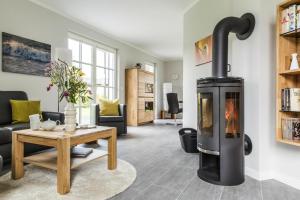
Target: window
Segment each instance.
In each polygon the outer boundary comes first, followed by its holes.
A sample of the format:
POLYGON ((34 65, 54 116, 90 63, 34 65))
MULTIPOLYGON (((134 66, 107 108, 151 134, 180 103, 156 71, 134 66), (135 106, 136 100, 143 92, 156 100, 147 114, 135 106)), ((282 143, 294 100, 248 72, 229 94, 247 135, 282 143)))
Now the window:
POLYGON ((146 63, 145 66, 145 70, 153 73, 155 72, 155 64, 153 63, 146 63))
MULTIPOLYGON (((98 98, 101 96, 110 99, 114 99, 116 90, 116 50, 112 48, 103 45, 97 42, 83 38, 70 33, 68 41, 68 46, 71 51, 72 49, 72 60, 74 66, 81 68, 84 73, 85 74, 83 78, 93 93, 93 101, 90 103, 96 103, 98 98)), ((91 111, 90 104, 85 105, 79 104, 81 105, 77 105, 77 120, 79 124, 89 124, 91 121, 91 117, 93 117, 91 111)))

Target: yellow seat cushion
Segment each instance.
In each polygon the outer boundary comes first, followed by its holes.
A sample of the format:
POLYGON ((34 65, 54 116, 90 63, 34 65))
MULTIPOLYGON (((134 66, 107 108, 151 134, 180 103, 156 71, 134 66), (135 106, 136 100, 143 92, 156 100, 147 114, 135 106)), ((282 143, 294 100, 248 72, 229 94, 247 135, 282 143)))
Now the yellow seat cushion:
POLYGON ((14 124, 17 123, 25 123, 29 122, 29 116, 35 114, 40 114, 40 101, 35 101, 17 100, 10 100, 10 102, 12 110, 12 120, 14 124))
POLYGON ((119 103, 119 99, 109 100, 105 98, 101 97, 99 98, 100 114, 102 116, 119 116, 119 111, 118 107, 119 103))

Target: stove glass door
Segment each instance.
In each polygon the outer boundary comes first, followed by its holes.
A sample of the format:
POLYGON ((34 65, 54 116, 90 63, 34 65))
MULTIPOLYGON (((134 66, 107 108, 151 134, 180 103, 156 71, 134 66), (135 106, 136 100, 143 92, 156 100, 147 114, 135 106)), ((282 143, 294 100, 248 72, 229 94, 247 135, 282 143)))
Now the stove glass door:
POLYGON ((240 137, 240 115, 239 117, 240 109, 240 93, 238 92, 226 92, 225 97, 225 137, 227 138, 231 138, 240 137))
POLYGON ((200 109, 199 111, 200 113, 199 115, 200 119, 199 124, 200 134, 204 136, 205 137, 213 137, 213 94, 211 93, 199 93, 198 96, 199 105, 200 109))
POLYGON ((220 91, 220 105, 222 109, 220 111, 220 123, 221 125, 220 130, 222 137, 223 138, 228 139, 241 138, 242 133, 243 129, 243 122, 244 118, 243 113, 243 101, 242 94, 243 96, 243 91, 242 87, 222 87, 220 91))
POLYGON ((203 88, 198 88, 197 96, 198 120, 198 147, 205 150, 214 151, 219 151, 219 126, 218 122, 219 116, 219 87, 205 87, 203 88))

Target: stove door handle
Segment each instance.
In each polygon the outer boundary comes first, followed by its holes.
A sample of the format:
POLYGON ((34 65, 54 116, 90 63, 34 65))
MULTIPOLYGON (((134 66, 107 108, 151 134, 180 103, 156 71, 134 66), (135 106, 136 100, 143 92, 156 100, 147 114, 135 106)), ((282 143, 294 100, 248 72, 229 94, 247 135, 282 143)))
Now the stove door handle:
POLYGON ((197 148, 200 152, 208 154, 215 155, 219 156, 221 154, 217 151, 214 151, 203 149, 198 146, 197 148))

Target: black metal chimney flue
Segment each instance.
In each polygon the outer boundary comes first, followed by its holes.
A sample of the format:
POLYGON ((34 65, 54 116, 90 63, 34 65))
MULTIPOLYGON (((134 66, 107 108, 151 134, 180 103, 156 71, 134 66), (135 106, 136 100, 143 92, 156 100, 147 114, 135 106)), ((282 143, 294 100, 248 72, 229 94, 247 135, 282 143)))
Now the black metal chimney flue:
POLYGON ((245 13, 241 18, 233 17, 229 17, 225 18, 218 23, 215 28, 213 34, 213 38, 212 61, 212 73, 213 77, 220 78, 228 77, 227 76, 228 54, 228 36, 230 32, 235 33, 238 39, 243 40, 247 39, 252 33, 254 29, 255 23, 255 19, 254 15, 250 13, 245 13))

